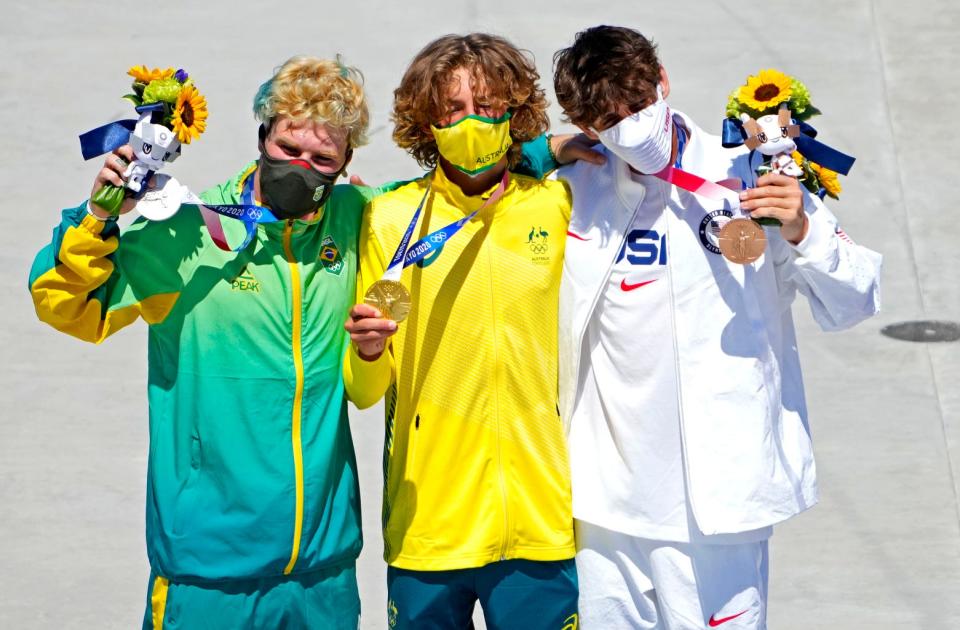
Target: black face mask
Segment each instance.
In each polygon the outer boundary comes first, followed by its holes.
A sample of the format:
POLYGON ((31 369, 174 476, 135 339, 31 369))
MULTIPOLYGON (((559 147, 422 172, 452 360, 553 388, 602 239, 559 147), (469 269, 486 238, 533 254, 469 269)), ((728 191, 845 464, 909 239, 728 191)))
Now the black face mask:
POLYGON ((278 219, 295 219, 314 211, 321 207, 332 194, 335 182, 346 166, 334 173, 327 174, 318 171, 301 160, 285 160, 273 158, 266 154, 261 143, 261 156, 259 162, 260 193, 263 203, 269 207, 278 219))

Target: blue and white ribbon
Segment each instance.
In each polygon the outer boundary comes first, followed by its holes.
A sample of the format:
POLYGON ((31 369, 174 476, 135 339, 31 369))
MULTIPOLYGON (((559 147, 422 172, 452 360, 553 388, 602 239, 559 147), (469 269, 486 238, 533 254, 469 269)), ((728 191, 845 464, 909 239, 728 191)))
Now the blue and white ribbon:
POLYGON ((254 176, 252 172, 245 181, 242 196, 243 204, 208 204, 192 193, 187 192, 191 199, 185 199, 185 203, 196 203, 201 209, 201 213, 210 234, 216 245, 222 250, 235 252, 245 249, 255 236, 258 224, 278 221, 279 219, 268 208, 254 204, 253 191, 254 176), (221 224, 217 215, 227 217, 243 222, 246 232, 243 242, 236 248, 230 248, 221 224))
POLYGON ((434 231, 407 247, 420 216, 423 207, 430 193, 432 186, 432 182, 428 186, 403 236, 399 245, 382 277, 385 280, 399 281, 403 269, 424 259, 441 250, 446 242, 451 238, 467 223, 485 208, 494 203, 502 196, 509 181, 509 171, 505 171, 497 188, 485 202, 476 210, 453 223, 434 231))
POLYGON ((209 204, 169 175, 161 174, 156 176, 153 188, 142 190, 143 194, 135 208, 144 218, 157 221, 168 219, 173 216, 183 204, 197 205, 200 209, 202 217, 212 239, 221 250, 235 252, 246 248, 253 239, 258 224, 278 221, 277 217, 267 208, 253 203, 252 186, 253 178, 249 177, 245 183, 241 204, 209 204), (246 233, 243 242, 236 248, 229 247, 220 217, 227 217, 244 223, 246 233))

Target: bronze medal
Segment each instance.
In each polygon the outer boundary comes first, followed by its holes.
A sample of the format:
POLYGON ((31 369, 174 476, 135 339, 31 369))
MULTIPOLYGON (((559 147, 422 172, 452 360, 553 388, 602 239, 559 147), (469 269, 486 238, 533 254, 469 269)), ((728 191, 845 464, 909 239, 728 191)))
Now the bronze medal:
POLYGON ((727 222, 721 229, 718 236, 719 248, 726 259, 737 264, 748 264, 754 262, 762 256, 766 247, 766 240, 763 228, 752 219, 742 218, 736 218, 727 222))
POLYGON ((409 315, 411 304, 411 298, 409 292, 400 282, 381 279, 372 284, 365 293, 364 302, 378 309, 385 318, 398 322, 402 321, 409 315))
POLYGON ((721 229, 717 239, 724 258, 739 265, 746 265, 761 257, 767 246, 767 237, 762 228, 752 219, 740 219, 730 219, 721 229))

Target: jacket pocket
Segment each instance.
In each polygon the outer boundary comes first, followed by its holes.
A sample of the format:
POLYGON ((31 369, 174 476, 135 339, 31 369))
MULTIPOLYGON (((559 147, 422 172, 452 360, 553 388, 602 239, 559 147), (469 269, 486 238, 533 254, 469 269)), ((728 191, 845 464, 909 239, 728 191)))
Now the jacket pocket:
POLYGON ((191 437, 190 463, 191 467, 190 478, 191 480, 197 476, 202 464, 202 456, 201 441, 199 436, 195 432, 191 437))
POLYGON ((201 473, 202 465, 202 443, 199 434, 195 431, 190 436, 190 468, 176 501, 173 512, 174 516, 172 525, 173 533, 178 535, 183 534, 190 520, 196 518, 194 497, 196 485, 201 473))

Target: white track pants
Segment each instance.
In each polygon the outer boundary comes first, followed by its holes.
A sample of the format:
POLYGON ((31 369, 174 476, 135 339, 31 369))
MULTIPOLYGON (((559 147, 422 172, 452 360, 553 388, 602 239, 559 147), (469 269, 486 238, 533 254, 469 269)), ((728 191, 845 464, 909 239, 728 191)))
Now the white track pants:
POLYGON ((766 540, 735 544, 694 544, 657 541, 630 536, 577 520, 576 525, 578 551, 576 559, 580 589, 580 620, 582 630, 648 629, 653 630, 702 630, 706 628, 719 628, 723 630, 765 630, 768 571, 768 546, 766 540))

